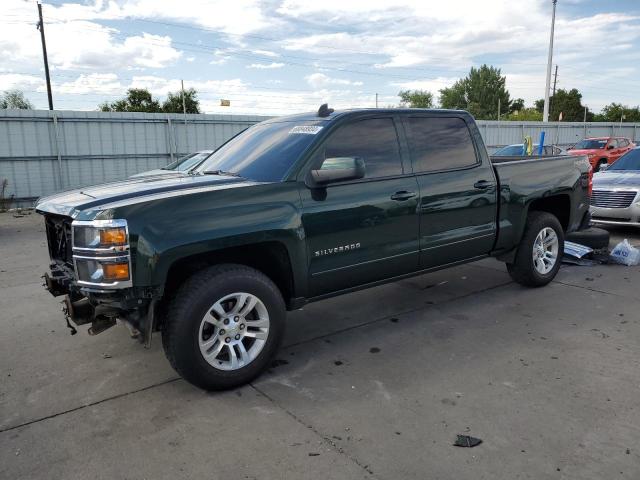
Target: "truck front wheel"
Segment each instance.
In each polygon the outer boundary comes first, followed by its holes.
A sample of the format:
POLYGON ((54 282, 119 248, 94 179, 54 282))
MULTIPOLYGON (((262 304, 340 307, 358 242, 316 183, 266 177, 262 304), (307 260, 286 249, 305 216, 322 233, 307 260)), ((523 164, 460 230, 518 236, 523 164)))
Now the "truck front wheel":
POLYGON ((560 267, 564 250, 564 232, 557 218, 549 212, 530 212, 524 233, 513 263, 507 263, 507 269, 512 279, 523 285, 533 287, 543 286, 551 282, 556 275, 560 267))
POLYGON ((284 300, 277 286, 266 276, 257 270, 242 265, 226 264, 208 268, 194 275, 182 285, 169 306, 162 334, 163 345, 166 355, 174 369, 187 381, 206 390, 219 390, 232 388, 247 383, 260 374, 269 364, 276 352, 284 334, 286 311, 284 300))

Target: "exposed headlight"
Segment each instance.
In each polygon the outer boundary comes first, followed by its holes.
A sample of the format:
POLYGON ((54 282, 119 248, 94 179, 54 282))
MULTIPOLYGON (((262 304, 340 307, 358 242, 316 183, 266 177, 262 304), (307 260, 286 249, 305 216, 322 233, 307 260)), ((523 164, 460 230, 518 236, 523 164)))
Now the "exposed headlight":
POLYGON ((129 262, 127 258, 119 259, 109 259, 87 258, 76 256, 75 261, 78 280, 82 282, 94 284, 112 284, 118 282, 125 282, 130 280, 129 262))
POLYGON ((89 222, 73 222, 73 243, 75 248, 88 249, 94 249, 118 247, 125 247, 128 243, 128 238, 127 225, 125 220, 100 220, 89 222))
POLYGON ((82 286, 113 289, 130 287, 132 283, 131 263, 127 222, 123 220, 96 220, 94 221, 76 221, 72 222, 73 232, 73 256, 78 284, 82 286))

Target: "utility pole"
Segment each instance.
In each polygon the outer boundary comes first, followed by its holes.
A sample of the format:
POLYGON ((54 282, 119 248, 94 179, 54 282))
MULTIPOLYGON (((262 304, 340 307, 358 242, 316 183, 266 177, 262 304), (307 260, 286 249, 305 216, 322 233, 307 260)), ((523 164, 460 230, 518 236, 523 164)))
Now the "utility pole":
POLYGON ((184 83, 182 79, 181 78, 181 83, 182 101, 183 111, 184 121, 185 127, 187 123, 186 114, 186 105, 185 100, 184 83))
POLYGON ((378 108, 378 93, 376 93, 375 96, 375 108, 378 108))
POLYGON ((53 110, 53 104, 49 70, 48 61, 45 38, 44 25, 42 13, 42 3, 37 3, 38 12, 39 16, 39 21, 37 27, 40 31, 42 47, 44 63, 46 83, 47 89, 48 98, 49 110, 53 110))
POLYGON ((500 121, 500 115, 501 105, 501 101, 499 97, 498 99, 498 113, 497 120, 500 121))
POLYGON ((555 25, 555 20, 556 6, 557 0, 552 0, 552 8, 553 6, 549 46, 548 55, 547 71, 546 75, 545 92, 545 99, 543 113, 543 122, 548 122, 549 112, 549 99, 550 81, 552 64, 553 54, 554 29, 555 25))
POLYGON ((549 100, 549 112, 553 111, 552 110, 552 102, 554 101, 555 97, 557 81, 558 70, 558 66, 557 63, 555 67, 554 80, 553 85, 552 94, 549 100))

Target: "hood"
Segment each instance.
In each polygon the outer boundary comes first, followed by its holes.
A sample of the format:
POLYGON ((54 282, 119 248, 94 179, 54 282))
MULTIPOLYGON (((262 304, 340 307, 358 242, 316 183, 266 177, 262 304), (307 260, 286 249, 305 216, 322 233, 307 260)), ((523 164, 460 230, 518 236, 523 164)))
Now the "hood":
POLYGON ((587 155, 592 154, 590 155, 597 154, 598 151, 599 152, 603 151, 605 149, 571 149, 573 150, 568 150, 569 155, 587 155))
POLYGON ((134 201, 142 198, 152 200, 174 195, 181 192, 188 193, 192 191, 213 190, 231 187, 251 185, 256 183, 243 178, 220 175, 192 175, 181 173, 168 174, 163 170, 164 174, 144 176, 121 181, 92 186, 60 193, 39 199, 35 208, 40 213, 51 213, 74 217, 81 211, 91 209, 100 209, 102 206, 116 202, 134 201))
POLYGON ((595 173, 593 179, 594 188, 604 188, 608 187, 612 188, 627 187, 640 187, 640 171, 605 171, 595 173))

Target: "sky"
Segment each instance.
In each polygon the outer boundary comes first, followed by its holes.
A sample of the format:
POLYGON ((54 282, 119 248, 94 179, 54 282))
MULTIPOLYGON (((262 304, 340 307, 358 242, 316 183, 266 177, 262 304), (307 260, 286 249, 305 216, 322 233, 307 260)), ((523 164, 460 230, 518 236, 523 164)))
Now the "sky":
MULTIPOLYGON (((162 101, 168 92, 180 90, 180 80, 198 92, 203 112, 275 115, 316 110, 322 102, 336 108, 374 107, 377 93, 379 106, 397 106, 399 90, 426 89, 438 97, 438 91, 466 75, 471 67, 486 63, 502 69, 512 98, 523 98, 529 107, 544 94, 552 4, 551 0, 209 0, 42 0, 55 109, 62 110, 96 110, 99 104, 123 97, 129 87, 146 88, 162 101), (220 99, 230 99, 231 107, 220 107, 220 99)), ((553 63, 558 65, 557 88, 578 88, 583 95, 583 103, 596 112, 612 101, 633 106, 640 104, 640 0, 558 0, 553 63)), ((48 108, 35 0, 2 0, 0 19, 0 91, 19 88, 38 109, 48 108)))

